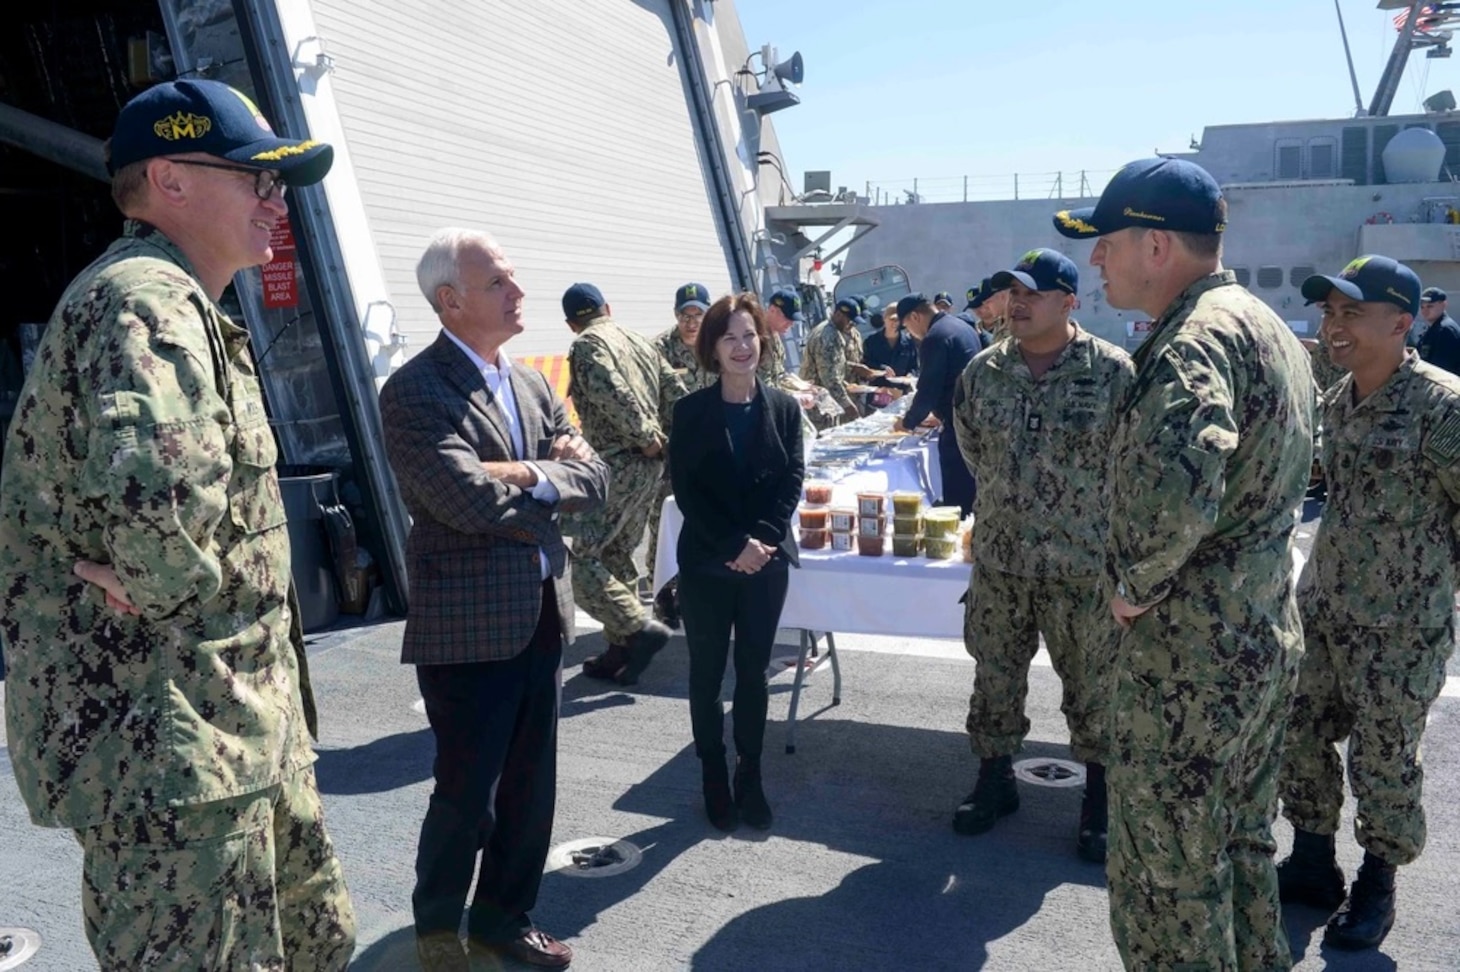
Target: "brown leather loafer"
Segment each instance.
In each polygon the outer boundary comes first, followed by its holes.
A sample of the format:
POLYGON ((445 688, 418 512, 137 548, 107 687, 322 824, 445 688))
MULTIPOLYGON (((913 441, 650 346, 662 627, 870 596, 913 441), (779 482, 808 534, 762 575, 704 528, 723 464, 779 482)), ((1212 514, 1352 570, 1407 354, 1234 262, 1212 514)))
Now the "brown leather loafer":
POLYGON ((549 968, 566 968, 572 961, 572 951, 570 947, 534 927, 512 941, 487 943, 474 938, 469 941, 472 949, 508 957, 531 966, 549 968))

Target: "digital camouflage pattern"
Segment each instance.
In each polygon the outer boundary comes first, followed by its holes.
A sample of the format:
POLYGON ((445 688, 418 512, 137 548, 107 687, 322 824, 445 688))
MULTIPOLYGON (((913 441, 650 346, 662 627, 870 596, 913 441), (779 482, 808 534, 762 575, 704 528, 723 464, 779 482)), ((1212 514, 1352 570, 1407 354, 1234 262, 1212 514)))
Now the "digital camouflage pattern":
POLYGON ((955 398, 953 422, 961 454, 980 485, 974 507, 977 529, 977 560, 980 565, 1023 577, 1091 578, 1104 575, 1108 504, 1106 474, 1118 406, 1131 384, 1135 373, 1129 357, 1123 350, 1076 327, 1076 335, 1041 379, 1035 381, 1015 341, 1004 342, 976 356, 963 373, 955 398))
POLYGON ((1124 961, 1129 968, 1289 968, 1291 961, 1280 918, 1273 861, 1277 761, 1303 637, 1290 581, 1293 531, 1309 477, 1314 427, 1314 387, 1307 354, 1283 321, 1224 271, 1202 277, 1176 298, 1133 357, 1136 379, 1122 404, 1112 449, 1109 555, 1116 591, 1133 605, 1150 607, 1121 637, 1116 653, 1111 762, 1108 774, 1111 811, 1107 865, 1113 930, 1124 961))
POLYGON ((714 382, 714 375, 706 372, 700 366, 693 347, 685 344, 675 326, 658 335, 654 340, 653 345, 679 377, 688 392, 705 387, 714 382))
POLYGON ((233 324, 201 290, 181 252, 154 228, 129 220, 124 235, 70 285, 49 324, 9 431, 0 486, 0 616, 7 648, 6 713, 9 750, 20 792, 36 824, 82 828, 177 807, 255 793, 303 770, 314 759, 306 726, 302 658, 290 640, 290 551, 275 464, 276 452, 244 330, 233 324), (72 575, 73 563, 84 558, 114 567, 140 617, 107 608, 104 592, 72 575))
POLYGON ((1298 827, 1320 834, 1336 833, 1343 797, 1343 766, 1336 745, 1348 738, 1349 779, 1357 801, 1355 829, 1359 844, 1392 865, 1410 864, 1424 848, 1423 773, 1419 749, 1429 710, 1445 682, 1445 664, 1452 652, 1458 517, 1460 513, 1460 379, 1423 361, 1411 349, 1393 376, 1361 402, 1356 402, 1352 378, 1345 376, 1323 396, 1323 459, 1329 494, 1300 593, 1306 649, 1300 670, 1281 778, 1284 815, 1298 827))
POLYGON ((338 971, 347 967, 355 944, 355 919, 343 875, 323 823, 323 813, 312 766, 299 774, 258 792, 203 805, 176 808, 78 830, 86 867, 82 895, 85 931, 104 972, 215 969, 338 971), (151 891, 139 897, 137 888, 151 891))
POLYGON ((826 321, 813 329, 807 339, 801 366, 801 378, 826 389, 838 406, 845 410, 855 408, 856 404, 847 389, 849 364, 862 362, 862 339, 854 326, 842 333, 831 321, 826 321))
POLYGON ((1104 762, 1108 743, 1109 667, 1117 630, 1108 613, 1105 586, 1102 578, 1023 577, 979 564, 972 572, 965 616, 964 644, 977 663, 966 726, 973 755, 983 758, 1017 754, 1032 725, 1025 714, 1029 672, 1042 632, 1055 670, 1062 682, 1061 710, 1069 727, 1072 754, 1076 760, 1104 762))
POLYGON ((1328 485, 1328 496, 1303 585, 1305 618, 1370 627, 1442 627, 1452 621, 1457 583, 1455 553, 1460 536, 1460 379, 1422 361, 1410 350, 1396 373, 1362 402, 1354 404, 1352 377, 1346 376, 1324 395, 1322 461, 1328 485))
POLYGON ((583 435, 610 467, 607 501, 597 510, 573 516, 567 531, 574 535, 572 585, 576 604, 605 625, 605 636, 611 644, 622 644, 643 627, 648 615, 637 595, 638 570, 632 556, 642 538, 665 474, 664 458, 646 458, 639 451, 656 443, 667 444, 674 404, 685 394, 684 385, 654 344, 602 317, 580 332, 569 348, 570 393, 583 425, 583 435))
POLYGON ((1305 646, 1283 756, 1280 785, 1284 816, 1297 828, 1324 835, 1337 833, 1343 799, 1344 765, 1338 747, 1346 738, 1349 782, 1356 799, 1355 835, 1360 846, 1392 865, 1406 865, 1418 858, 1426 842, 1426 820, 1422 802, 1424 775, 1420 749, 1429 709, 1445 685, 1447 661, 1453 650, 1454 624, 1431 628, 1361 627, 1304 617, 1305 646))

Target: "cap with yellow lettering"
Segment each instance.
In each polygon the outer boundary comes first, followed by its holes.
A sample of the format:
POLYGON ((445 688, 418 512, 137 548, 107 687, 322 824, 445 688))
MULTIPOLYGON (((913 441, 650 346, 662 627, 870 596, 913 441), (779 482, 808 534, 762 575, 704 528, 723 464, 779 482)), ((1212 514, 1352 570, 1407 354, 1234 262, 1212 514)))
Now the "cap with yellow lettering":
POLYGON ((113 173, 130 164, 161 156, 189 153, 206 153, 241 165, 279 171, 289 186, 313 185, 324 178, 333 163, 333 147, 318 141, 279 138, 248 96, 222 82, 203 80, 181 80, 156 85, 136 96, 121 109, 108 149, 108 169, 113 173))
POLYGON ((1055 229, 1068 238, 1086 238, 1104 235, 1128 228, 1150 228, 1201 234, 1215 234, 1225 231, 1227 208, 1219 186, 1213 177, 1198 165, 1182 159, 1152 158, 1129 163, 1113 176, 1094 207, 1059 212, 1053 218, 1055 229))

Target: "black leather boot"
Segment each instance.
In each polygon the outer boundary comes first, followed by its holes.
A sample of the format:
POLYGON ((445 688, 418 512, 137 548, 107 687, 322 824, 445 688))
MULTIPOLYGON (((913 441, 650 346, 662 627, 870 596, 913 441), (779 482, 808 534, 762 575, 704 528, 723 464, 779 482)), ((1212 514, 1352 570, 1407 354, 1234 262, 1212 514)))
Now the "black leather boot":
POLYGON ((1108 801, 1104 766, 1099 763, 1091 762, 1086 764, 1086 783, 1082 800, 1077 838, 1077 853, 1083 860, 1103 864, 1106 860, 1108 837, 1108 801))
POLYGON ((729 832, 737 829, 739 818, 735 804, 732 799, 729 776, 724 755, 711 758, 702 758, 702 770, 703 792, 707 815, 713 826, 722 831, 729 832))
POLYGON ((773 816, 763 791, 759 758, 740 756, 737 761, 734 779, 734 795, 735 803, 744 822, 757 829, 767 830, 773 822, 773 816))
POLYGON ((1277 866, 1280 900, 1285 903, 1300 903, 1330 911, 1338 907, 1346 897, 1345 877, 1336 860, 1334 835, 1321 835, 1295 828, 1292 854, 1277 866))
POLYGON ((1328 922, 1324 938, 1325 944, 1338 949, 1354 951, 1374 948, 1381 944, 1392 926, 1396 916, 1395 897, 1396 866, 1387 863, 1367 851, 1346 902, 1328 922))
POLYGON ((982 758, 974 790, 968 795, 956 810, 953 825, 956 832, 966 835, 975 835, 988 831, 999 818, 1017 811, 1019 804, 1019 795, 1012 767, 1012 756, 982 758))

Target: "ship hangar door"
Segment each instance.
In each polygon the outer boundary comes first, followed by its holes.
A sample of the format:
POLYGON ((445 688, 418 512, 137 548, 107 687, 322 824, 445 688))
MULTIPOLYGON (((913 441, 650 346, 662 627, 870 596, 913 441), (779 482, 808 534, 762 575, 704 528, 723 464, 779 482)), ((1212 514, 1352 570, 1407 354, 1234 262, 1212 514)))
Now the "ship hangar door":
POLYGON ((484 229, 502 243, 526 292, 527 330, 507 348, 515 356, 563 354, 571 339, 560 309, 560 294, 575 281, 599 284, 620 323, 649 336, 673 325, 673 291, 685 281, 703 282, 715 296, 731 289, 730 252, 713 204, 703 144, 694 122, 669 4, 684 0, 562 0, 444 5, 426 0, 313 0, 310 9, 331 67, 329 79, 399 328, 416 354, 433 340, 440 327, 417 289, 413 268, 427 238, 442 226, 484 229))

